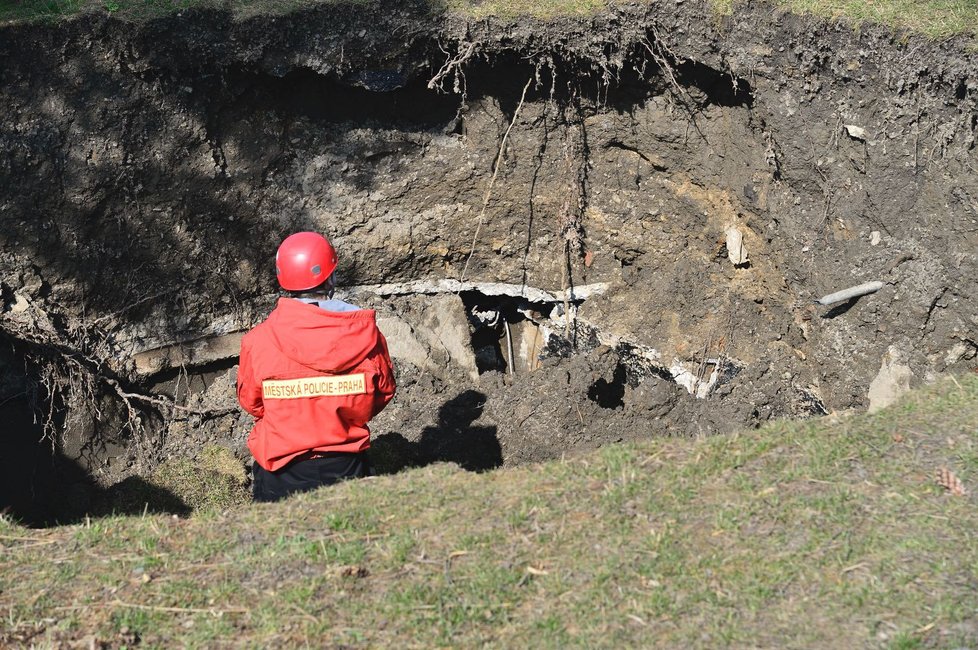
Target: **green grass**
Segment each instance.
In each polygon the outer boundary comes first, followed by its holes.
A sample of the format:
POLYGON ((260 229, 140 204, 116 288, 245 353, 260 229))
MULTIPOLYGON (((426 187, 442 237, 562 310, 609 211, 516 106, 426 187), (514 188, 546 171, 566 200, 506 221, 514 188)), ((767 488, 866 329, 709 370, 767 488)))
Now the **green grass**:
MULTIPOLYGON (((830 19, 846 19, 857 25, 865 23, 878 23, 936 38, 945 38, 956 35, 978 35, 978 0, 772 0, 772 4, 797 13, 811 14, 830 19)), ((314 6, 345 4, 383 5, 369 0, 0 0, 0 21, 50 21, 87 12, 101 12, 137 21, 146 20, 189 8, 217 8, 229 10, 240 20, 263 15, 279 15, 314 6)), ((490 16, 509 18, 529 17, 546 19, 563 16, 584 17, 606 9, 616 0, 429 0, 434 13, 449 12, 478 19, 490 16)), ((729 14, 744 0, 707 0, 717 15, 729 14)))
POLYGON ((164 516, 110 517, 61 528, 34 531, 0 520, 0 592, 3 596, 0 644, 53 646, 88 637, 115 647, 139 643, 146 647, 269 646, 431 647, 514 646, 571 647, 871 647, 890 648, 973 647, 978 643, 978 405, 978 376, 934 385, 879 413, 770 425, 758 431, 698 440, 660 440, 609 447, 587 458, 476 475, 443 465, 345 484, 271 505, 250 505, 178 519, 164 516), (934 478, 939 467, 950 467, 971 491, 965 497, 947 495, 934 478))
MULTIPOLYGON (((894 28, 922 34, 932 38, 945 38, 960 34, 978 36, 978 0, 775 0, 775 4, 795 13, 810 14, 829 19, 845 19, 855 24, 876 23, 890 26, 894 28)), ((716 10, 723 14, 730 13, 741 0, 712 0, 716 10)))
POLYGON ((549 18, 557 16, 585 16, 593 14, 607 8, 611 3, 607 0, 487 0, 483 1, 463 0, 447 0, 447 7, 450 11, 477 17, 495 16, 508 17, 531 16, 541 18, 549 18))

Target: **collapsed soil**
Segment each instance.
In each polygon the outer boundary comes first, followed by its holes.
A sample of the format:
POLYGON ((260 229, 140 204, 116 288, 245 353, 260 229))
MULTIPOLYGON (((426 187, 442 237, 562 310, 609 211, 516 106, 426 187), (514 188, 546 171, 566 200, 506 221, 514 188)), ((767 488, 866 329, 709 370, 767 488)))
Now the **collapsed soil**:
MULTIPOLYGON (((603 291, 572 303, 573 333, 541 317, 555 331, 551 349, 524 372, 473 372, 433 344, 428 361, 398 359, 401 395, 376 424, 378 457, 387 469, 448 459, 473 470, 548 458, 635 436, 710 434, 754 426, 769 419, 867 407, 872 384, 885 396, 949 370, 972 367, 978 339, 974 289, 978 268, 978 171, 974 166, 978 65, 966 42, 940 42, 769 12, 762 4, 743 5, 721 20, 697 2, 622 7, 590 18, 475 22, 433 13, 425 2, 395 11, 359 3, 236 22, 221 11, 185 12, 138 26, 93 15, 54 25, 5 26, 0 44, 0 95, 7 109, 0 121, 2 332, 14 350, 3 366, 5 408, 51 413, 58 457, 109 483, 216 440, 241 454, 249 423, 233 404, 234 337, 267 315, 274 293, 271 259, 282 236, 299 228, 323 231, 341 251, 340 282, 346 286, 461 278, 558 292, 601 283, 603 291), (883 281, 881 292, 838 306, 816 306, 813 298, 870 280, 883 281), (732 229, 743 242, 746 259, 727 249, 732 229), (140 359, 169 360, 147 369, 140 359)), ((426 297, 381 297, 367 302, 423 339, 426 297)), ((35 439, 43 421, 20 428, 35 439)), ((51 463, 51 454, 37 450, 34 463, 51 463)))

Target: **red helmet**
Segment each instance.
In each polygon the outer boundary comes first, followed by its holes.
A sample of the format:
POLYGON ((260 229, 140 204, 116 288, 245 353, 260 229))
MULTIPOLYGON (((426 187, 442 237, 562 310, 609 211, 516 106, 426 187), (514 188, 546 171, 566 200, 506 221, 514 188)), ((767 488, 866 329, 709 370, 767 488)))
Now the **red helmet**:
POLYGON ((290 235, 279 246, 276 256, 276 270, 279 283, 283 289, 290 291, 302 291, 316 287, 328 279, 337 267, 337 256, 334 248, 324 236, 313 232, 301 232, 290 235))

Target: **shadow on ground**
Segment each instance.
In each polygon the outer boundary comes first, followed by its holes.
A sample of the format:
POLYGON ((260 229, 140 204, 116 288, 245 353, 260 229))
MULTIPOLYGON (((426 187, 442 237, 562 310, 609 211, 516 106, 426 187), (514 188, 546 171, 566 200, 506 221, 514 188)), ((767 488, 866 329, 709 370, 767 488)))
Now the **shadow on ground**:
MULTIPOLYGON (((137 476, 130 477, 108 488, 103 488, 95 482, 82 463, 65 455, 43 435, 42 429, 27 401, 22 399, 12 399, 0 405, 0 416, 7 424, 8 435, 0 437, 0 512, 31 528, 80 523, 88 517, 164 513, 186 516, 192 513, 193 506, 171 490, 137 476)), ((439 410, 437 424, 424 429, 419 440, 410 441, 397 432, 380 435, 374 440, 370 453, 376 474, 391 474, 413 467, 420 467, 438 462, 454 463, 466 470, 478 473, 502 466, 502 452, 495 426, 477 426, 473 424, 481 416, 487 397, 482 392, 467 390, 444 403, 439 410)))
POLYGON ((469 471, 482 472, 502 466, 502 453, 495 426, 473 426, 474 422, 480 417, 487 398, 485 394, 472 390, 467 390, 443 404, 439 410, 437 425, 424 428, 419 441, 411 441, 396 432, 379 435, 373 440, 370 453, 375 473, 380 474, 392 474, 411 467, 419 467, 438 462, 452 462, 469 471))
POLYGON ((80 463, 64 455, 44 436, 42 428, 27 400, 8 398, 0 407, 0 419, 4 424, 4 435, 0 436, 0 511, 20 523, 34 528, 82 522, 86 517, 116 514, 168 513, 186 515, 192 510, 183 500, 168 490, 138 477, 131 477, 106 489, 98 485, 80 463))

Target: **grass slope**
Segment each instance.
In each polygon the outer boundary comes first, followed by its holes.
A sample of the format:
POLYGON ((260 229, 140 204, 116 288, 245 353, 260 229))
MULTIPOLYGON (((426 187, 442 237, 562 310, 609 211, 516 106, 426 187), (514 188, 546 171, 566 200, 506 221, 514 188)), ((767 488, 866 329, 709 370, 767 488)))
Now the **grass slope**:
MULTIPOLYGON (((771 0, 771 4, 798 13, 804 13, 832 19, 846 19, 857 25, 867 22, 881 24, 926 35, 932 38, 945 38, 957 35, 978 36, 978 0, 771 0)), ((90 11, 110 13, 133 20, 143 20, 184 9, 203 7, 228 8, 239 18, 280 14, 314 6, 359 4, 377 6, 381 4, 370 0, 0 0, 0 22, 50 20, 90 11)), ((434 12, 446 11, 478 18, 489 16, 551 18, 559 16, 584 16, 598 12, 614 4, 615 0, 429 0, 434 12)), ((728 14, 744 0, 707 0, 717 14, 728 14)))
POLYGON ((978 470, 978 376, 934 385, 879 413, 775 424, 751 433, 695 440, 673 439, 610 447, 589 458, 475 475, 444 465, 346 484, 282 502, 180 519, 158 516, 109 518, 48 530, 28 530, 7 522, 0 523, 0 645, 58 646, 73 638, 118 647, 274 647, 278 646, 351 647, 527 646, 558 647, 974 647, 978 642, 978 515, 973 492, 978 470), (967 496, 949 495, 934 478, 946 466, 972 488, 967 496))

